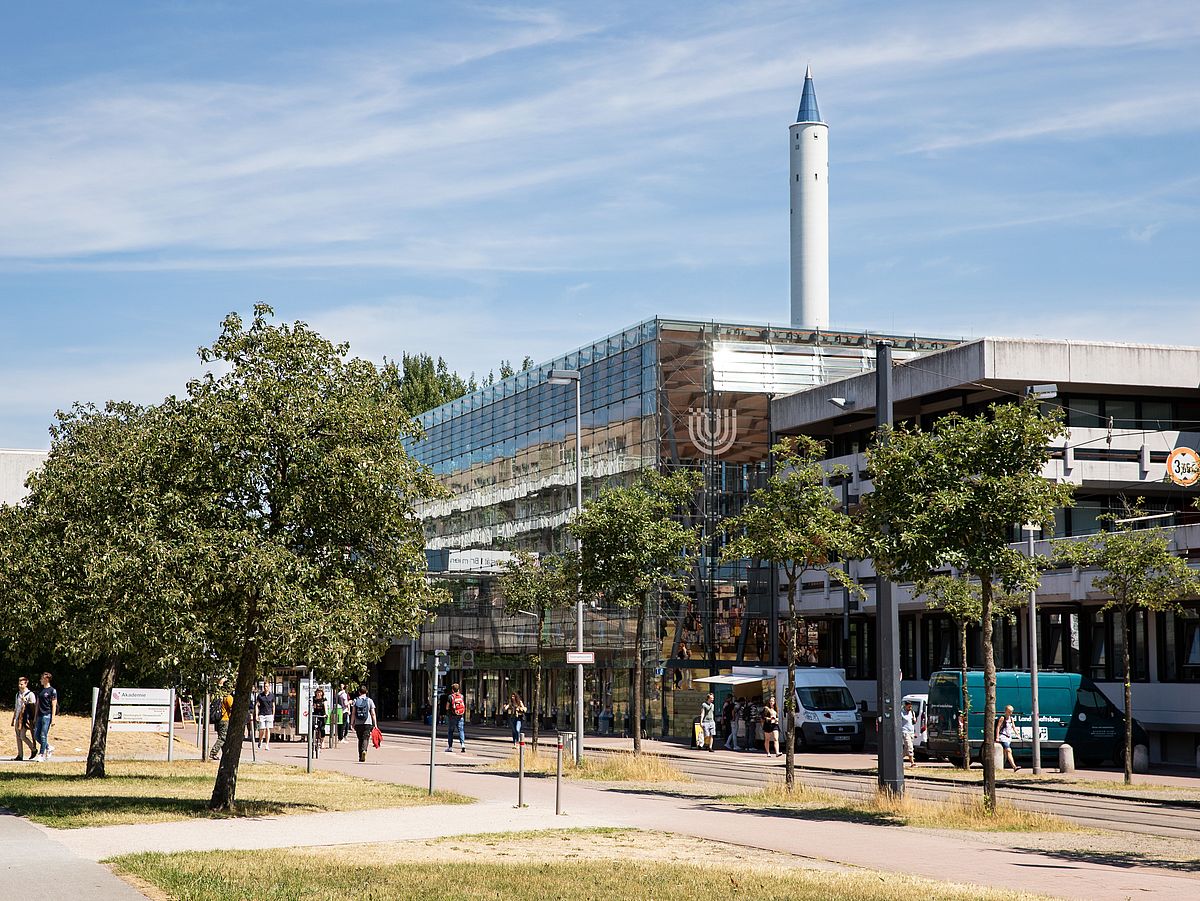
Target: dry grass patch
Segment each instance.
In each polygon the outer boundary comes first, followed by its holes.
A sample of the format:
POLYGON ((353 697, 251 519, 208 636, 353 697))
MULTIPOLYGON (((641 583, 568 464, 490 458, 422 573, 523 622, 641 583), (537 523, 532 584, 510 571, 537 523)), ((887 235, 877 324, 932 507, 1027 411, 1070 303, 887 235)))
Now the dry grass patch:
POLYGON ((1084 828, 1053 815, 1023 810, 1001 802, 993 813, 988 812, 981 798, 958 798, 945 801, 935 801, 877 793, 860 798, 847 797, 830 791, 810 787, 798 782, 791 793, 782 782, 774 782, 759 791, 722 797, 723 802, 737 806, 761 809, 775 808, 800 813, 809 813, 816 817, 834 818, 880 825, 893 825, 958 831, 1049 832, 1084 832, 1084 828))
POLYGON ((693 901, 697 898, 812 901, 1034 901, 1037 895, 957 885, 898 874, 837 868, 816 869, 805 859, 679 836, 623 830, 554 830, 546 832, 469 836, 446 839, 330 848, 130 855, 109 861, 120 874, 145 880, 178 901, 230 901, 251 898, 261 901, 318 897, 321 901, 448 898, 470 900, 483 899, 607 901, 651 897, 658 901, 693 901))
MULTIPOLYGON (((585 758, 578 767, 572 758, 564 754, 562 764, 564 777, 594 781, 651 783, 672 782, 691 782, 693 778, 674 767, 666 757, 651 753, 635 754, 631 752, 621 751, 585 758)), ((555 775, 557 770, 556 754, 543 751, 536 753, 527 750, 524 756, 524 770, 529 775, 555 775)), ((499 772, 517 773, 519 763, 518 754, 514 753, 503 759, 487 765, 486 769, 499 772)))
MULTIPOLYGON (((136 732, 108 732, 106 759, 112 760, 122 758, 145 759, 165 759, 167 748, 167 734, 136 732)), ((91 719, 87 716, 60 713, 53 721, 50 734, 50 744, 55 747, 55 756, 86 756, 90 745, 91 719)), ((176 724, 173 754, 181 757, 186 756, 197 757, 199 753, 195 743, 196 729, 194 724, 176 724)), ((4 757, 9 758, 8 749, 16 744, 11 729, 5 729, 4 757)), ((11 707, 6 711, 0 711, 0 717, 6 725, 11 721, 11 707)))
POLYGON ((269 764, 241 764, 237 784, 238 806, 234 814, 215 814, 207 809, 215 778, 216 764, 197 761, 153 762, 114 761, 107 765, 107 779, 84 779, 84 763, 16 764, 0 765, 0 806, 40 823, 57 828, 70 828, 155 822, 219 816, 268 816, 423 805, 433 803, 469 803, 472 799, 450 792, 438 792, 431 798, 421 789, 324 771, 306 773, 304 768, 269 764))

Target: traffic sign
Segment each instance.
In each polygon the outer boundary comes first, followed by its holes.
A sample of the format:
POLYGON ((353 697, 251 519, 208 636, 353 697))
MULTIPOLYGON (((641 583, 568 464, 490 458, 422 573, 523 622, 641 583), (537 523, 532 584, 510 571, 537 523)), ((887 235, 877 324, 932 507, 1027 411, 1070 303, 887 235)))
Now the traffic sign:
POLYGON ((1166 469, 1168 477, 1173 483, 1185 487, 1193 486, 1200 478, 1200 456, 1193 448, 1180 446, 1171 451, 1166 462, 1166 469))
POLYGON ((566 657, 566 663, 571 664, 595 665, 595 653, 587 650, 582 652, 567 652, 566 657))

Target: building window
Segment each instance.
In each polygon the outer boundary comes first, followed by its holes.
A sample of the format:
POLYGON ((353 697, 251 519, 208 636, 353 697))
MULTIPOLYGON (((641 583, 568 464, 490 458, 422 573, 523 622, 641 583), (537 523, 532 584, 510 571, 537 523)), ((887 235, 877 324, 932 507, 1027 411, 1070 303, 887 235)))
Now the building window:
POLYGON ((1200 682, 1200 606, 1191 604, 1176 612, 1166 612, 1158 616, 1159 642, 1159 680, 1167 682, 1200 682))

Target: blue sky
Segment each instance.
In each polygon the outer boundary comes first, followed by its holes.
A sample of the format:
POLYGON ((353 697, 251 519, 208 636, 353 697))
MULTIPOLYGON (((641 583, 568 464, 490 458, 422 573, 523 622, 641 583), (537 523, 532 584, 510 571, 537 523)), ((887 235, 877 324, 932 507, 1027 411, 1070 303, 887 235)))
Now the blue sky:
POLYGON ((822 113, 831 126, 831 316, 833 326, 945 335, 1005 334, 1197 343, 1200 254, 1200 6, 1190 3, 568 3, 543 6, 448 2, 136 2, 6 5, 0 48, 0 447, 44 447, 53 411, 76 400, 154 400, 181 389, 224 314, 266 300, 286 319, 301 318, 374 360, 412 350, 444 355, 456 369, 485 372, 503 358, 544 358, 654 314, 784 323, 788 314, 787 126, 794 116, 806 64, 812 65, 822 113))

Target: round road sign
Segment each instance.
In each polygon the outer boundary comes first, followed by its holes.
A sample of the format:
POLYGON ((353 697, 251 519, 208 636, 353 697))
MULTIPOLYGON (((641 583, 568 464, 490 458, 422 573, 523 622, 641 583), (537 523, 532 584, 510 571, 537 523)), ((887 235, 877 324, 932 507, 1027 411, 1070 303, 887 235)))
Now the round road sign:
POLYGON ((1178 485, 1186 487, 1194 485, 1200 478, 1200 457, 1194 449, 1187 447, 1176 447, 1168 456, 1166 463, 1167 474, 1171 481, 1178 485))

